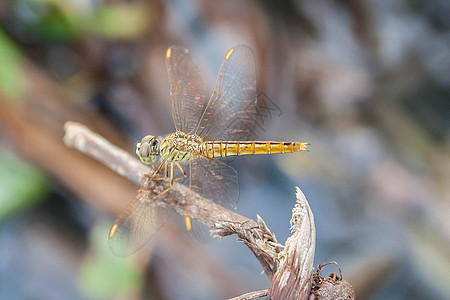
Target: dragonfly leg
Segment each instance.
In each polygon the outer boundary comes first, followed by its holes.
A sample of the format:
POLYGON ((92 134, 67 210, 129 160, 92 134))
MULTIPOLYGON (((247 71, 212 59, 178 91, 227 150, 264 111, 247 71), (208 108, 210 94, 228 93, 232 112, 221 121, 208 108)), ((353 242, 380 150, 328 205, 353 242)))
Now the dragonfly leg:
POLYGON ((165 180, 168 176, 166 175, 168 167, 167 166, 168 162, 163 162, 165 163, 161 163, 157 168, 157 169, 150 173, 145 175, 150 181, 155 180, 165 180), (164 174, 160 174, 162 173, 161 170, 163 166, 163 164, 165 169, 164 174))
MULTIPOLYGON (((160 163, 154 171, 150 173, 145 175, 148 179, 147 183, 148 182, 150 182, 154 180, 156 181, 160 180, 164 180, 165 179, 164 176, 158 176, 163 166, 163 164, 164 163, 160 163)), ((139 189, 138 192, 146 192, 145 190, 141 189, 139 189)), ((166 162, 164 164, 165 165, 168 163, 166 162)), ((166 168, 168 167, 166 166, 165 166, 166 168)))
POLYGON ((160 197, 161 196, 168 192, 172 187, 174 182, 178 181, 182 179, 186 178, 187 174, 186 173, 178 162, 171 162, 173 163, 166 162, 165 167, 165 178, 159 178, 159 180, 163 180, 169 178, 170 178, 169 186, 168 188, 164 190, 156 196, 154 198, 160 197), (174 178, 174 165, 176 165, 182 173, 182 176, 181 176, 174 178))
MULTIPOLYGON (((178 162, 166 162, 165 165, 165 171, 164 169, 165 174, 164 178, 159 178, 161 179, 165 179, 170 178, 169 187, 163 191, 153 198, 154 199, 163 195, 169 191, 172 187, 174 183, 175 182, 183 179, 187 177, 187 175, 185 171, 182 167, 178 162), (182 175, 175 178, 174 177, 174 166, 175 166, 179 169, 182 174, 182 175)), ((191 219, 189 216, 185 216, 185 221, 187 230, 190 231, 192 230, 192 224, 191 219)))
POLYGON ((174 162, 174 163, 178 168, 181 172, 182 174, 183 175, 179 177, 174 179, 174 182, 181 180, 187 177, 187 175, 183 168, 181 166, 178 162, 174 162))
POLYGON ((173 175, 173 167, 174 163, 171 163, 170 166, 170 187, 174 186, 173 185, 174 180, 173 175))
MULTIPOLYGON (((166 161, 165 166, 165 175, 164 179, 168 178, 169 177, 168 174, 169 176, 168 169, 168 164, 166 161)), ((171 167, 170 165, 172 171, 170 172, 172 172, 172 176, 170 177, 173 177, 173 167, 171 163, 171 167)))

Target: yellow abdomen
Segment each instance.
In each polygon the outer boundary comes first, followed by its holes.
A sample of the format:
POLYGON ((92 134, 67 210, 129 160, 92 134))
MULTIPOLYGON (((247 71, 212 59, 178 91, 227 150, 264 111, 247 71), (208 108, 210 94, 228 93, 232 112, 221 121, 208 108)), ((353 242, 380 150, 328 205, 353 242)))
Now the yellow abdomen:
POLYGON ((291 142, 258 141, 208 141, 202 143, 200 150, 201 154, 210 158, 232 156, 250 155, 259 154, 289 153, 307 150, 307 143, 291 142))

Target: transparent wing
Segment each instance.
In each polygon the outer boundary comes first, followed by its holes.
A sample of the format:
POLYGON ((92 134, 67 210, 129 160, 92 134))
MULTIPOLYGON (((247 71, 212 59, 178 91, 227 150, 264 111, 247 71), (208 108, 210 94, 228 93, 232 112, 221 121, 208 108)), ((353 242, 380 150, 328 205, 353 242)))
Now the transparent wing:
POLYGON ((253 135, 252 131, 254 126, 257 103, 256 92, 256 70, 254 56, 252 50, 247 46, 241 45, 230 49, 223 60, 214 91, 207 105, 195 132, 201 137, 208 140, 244 140, 253 135))
POLYGON ((209 199, 222 206, 231 209, 235 209, 236 207, 239 194, 238 181, 238 176, 236 170, 230 166, 218 160, 201 157, 190 162, 190 189, 208 199, 209 199))
POLYGON ((166 65, 169 78, 173 121, 177 130, 180 130, 188 134, 192 133, 195 129, 206 106, 204 82, 197 67, 186 48, 173 46, 167 50, 166 57, 166 65))
MULTIPOLYGON (((112 252, 119 256, 127 256, 132 254, 144 246, 144 245, 157 231, 165 221, 167 213, 165 209, 155 205, 151 201, 151 197, 148 191, 141 190, 136 196, 123 210, 116 219, 110 231, 109 238, 109 245, 112 252)), ((149 180, 156 179, 162 169, 163 172, 163 162, 160 162, 155 172, 149 180)))
MULTIPOLYGON (((201 195, 205 198, 209 199, 218 204, 231 209, 235 209, 237 202, 239 193, 237 172, 231 167, 217 160, 200 157, 197 159, 189 162, 189 179, 183 183, 190 187, 190 191, 201 195)), ((206 242, 211 241, 210 230, 206 225, 195 220, 192 220, 192 228, 189 233, 193 239, 199 242, 206 242)))
POLYGON ((162 225, 168 212, 165 209, 147 202, 143 194, 139 193, 127 206, 116 219, 113 226, 110 231, 109 244, 111 250, 115 255, 122 256, 129 256, 144 246, 147 241, 153 236, 162 225))

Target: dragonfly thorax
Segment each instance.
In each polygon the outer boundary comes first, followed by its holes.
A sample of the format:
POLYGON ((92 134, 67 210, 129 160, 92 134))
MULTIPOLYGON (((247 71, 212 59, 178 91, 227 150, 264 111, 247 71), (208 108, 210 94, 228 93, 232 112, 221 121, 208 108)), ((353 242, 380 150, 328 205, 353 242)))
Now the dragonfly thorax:
POLYGON ((200 148, 203 141, 198 135, 188 135, 181 131, 177 131, 167 137, 161 142, 159 150, 162 159, 169 161, 181 161, 179 162, 188 161, 197 158, 200 151, 200 148))

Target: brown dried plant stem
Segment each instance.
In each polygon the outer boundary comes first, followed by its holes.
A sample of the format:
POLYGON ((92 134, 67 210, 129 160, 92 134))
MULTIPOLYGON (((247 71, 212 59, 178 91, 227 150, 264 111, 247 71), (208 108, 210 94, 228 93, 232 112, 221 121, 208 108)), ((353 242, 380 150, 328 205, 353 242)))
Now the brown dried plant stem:
POLYGON ((255 291, 244 294, 237 297, 231 298, 228 300, 248 300, 263 297, 267 296, 268 292, 268 289, 264 289, 264 290, 255 291))
MULTIPOLYGON (((259 261, 264 271, 272 283, 269 289, 244 294, 232 299, 252 299, 267 296, 267 299, 308 299, 310 294, 313 275, 313 266, 315 246, 315 228, 313 215, 306 198, 299 188, 297 188, 296 205, 292 210, 291 227, 291 235, 284 246, 278 243, 275 237, 267 227, 261 217, 257 215, 257 222, 242 216, 196 194, 190 193, 189 189, 183 185, 175 183, 168 193, 168 197, 152 197, 167 188, 169 183, 164 181, 148 181, 146 175, 152 171, 152 167, 143 164, 135 157, 111 144, 107 140, 91 131, 87 127, 75 122, 66 122, 64 141, 67 146, 74 148, 96 159, 136 184, 144 187, 148 193, 141 193, 147 197, 151 197, 156 205, 171 209, 182 215, 187 215, 205 224, 211 228, 213 235, 221 237, 236 234, 239 240, 246 244, 259 261)), ((315 290, 315 296, 320 295, 320 287, 315 290)), ((328 299, 319 296, 314 299, 328 299)))
MULTIPOLYGON (((154 199, 156 205, 171 209, 182 215, 187 215, 203 223, 212 228, 214 235, 221 237, 236 234, 240 240, 246 244, 261 264, 266 274, 270 280, 277 268, 277 260, 280 247, 275 237, 269 230, 262 219, 258 216, 257 222, 242 216, 198 195, 193 196, 185 186, 175 183, 169 192, 169 196, 154 199), (187 201, 189 205, 185 206, 187 201)), ((110 143, 102 137, 91 131, 84 125, 74 122, 67 122, 64 127, 65 131, 64 141, 67 146, 74 148, 96 159, 126 178, 140 186, 146 182, 146 175, 152 171, 152 167, 142 164, 138 159, 110 143)), ((151 182, 146 185, 146 189, 155 193, 163 189, 167 188, 168 182, 151 182)))

